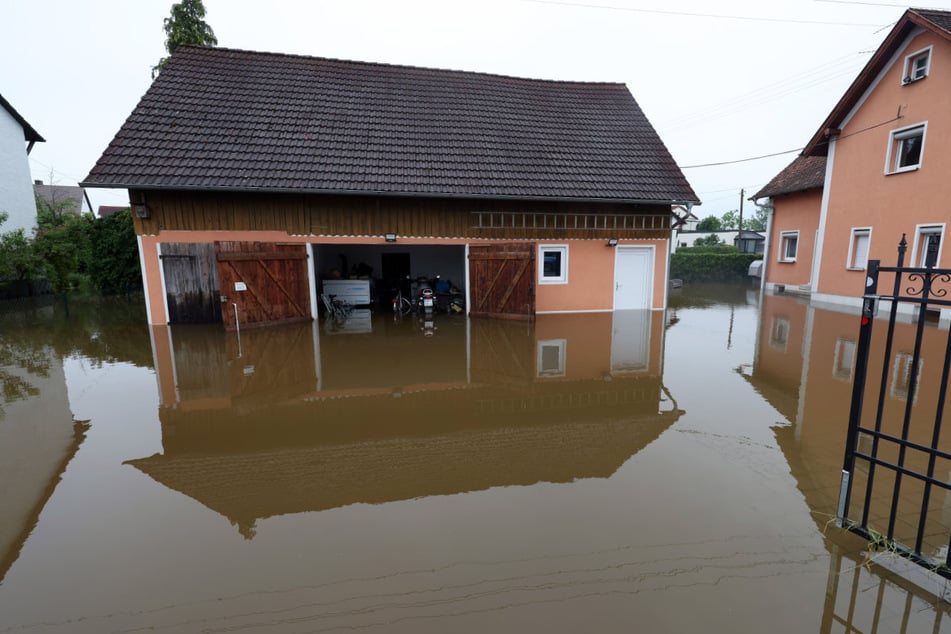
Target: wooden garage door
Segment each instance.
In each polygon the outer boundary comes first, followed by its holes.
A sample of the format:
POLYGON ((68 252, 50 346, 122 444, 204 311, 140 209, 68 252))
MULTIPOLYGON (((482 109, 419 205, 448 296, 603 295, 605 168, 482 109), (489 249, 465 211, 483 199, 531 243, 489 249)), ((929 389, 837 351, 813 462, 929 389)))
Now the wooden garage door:
POLYGON ((236 309, 241 328, 281 324, 311 319, 307 269, 308 260, 305 245, 249 242, 216 242, 219 281, 222 295, 226 298, 222 308, 222 320, 227 330, 236 329, 236 309))
POLYGON ((535 277, 536 245, 532 243, 504 243, 500 244, 470 246, 469 253, 470 314, 474 316, 485 316, 520 319, 533 319, 535 310, 535 277))
POLYGON ((221 321, 221 306, 216 261, 215 246, 210 243, 162 243, 160 257, 163 269, 169 324, 217 323, 221 321))

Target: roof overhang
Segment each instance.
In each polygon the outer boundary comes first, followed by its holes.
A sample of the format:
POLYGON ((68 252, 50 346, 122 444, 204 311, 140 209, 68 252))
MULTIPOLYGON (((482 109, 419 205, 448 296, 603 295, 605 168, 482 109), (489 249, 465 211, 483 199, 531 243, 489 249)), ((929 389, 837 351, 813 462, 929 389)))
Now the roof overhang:
POLYGON ((106 183, 85 181, 79 183, 79 187, 97 189, 110 189, 180 191, 218 193, 296 194, 319 195, 368 196, 403 198, 459 199, 464 200, 487 200, 564 202, 612 204, 663 205, 700 205, 700 200, 684 200, 672 199, 668 200, 625 198, 607 198, 555 196, 465 194, 432 192, 402 192, 366 190, 339 190, 317 189, 238 187, 177 186, 146 184, 106 183))
POLYGON ((918 28, 928 29, 951 42, 951 32, 919 14, 915 9, 907 9, 888 35, 804 148, 803 155, 810 156, 822 156, 827 154, 829 140, 837 135, 842 122, 876 79, 882 70, 897 51, 908 35, 918 28))

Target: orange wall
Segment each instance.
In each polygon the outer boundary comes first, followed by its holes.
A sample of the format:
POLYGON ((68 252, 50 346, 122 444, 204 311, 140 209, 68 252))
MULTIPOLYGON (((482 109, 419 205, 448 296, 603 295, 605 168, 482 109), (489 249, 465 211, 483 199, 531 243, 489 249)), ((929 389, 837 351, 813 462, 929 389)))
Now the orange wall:
MULTIPOLYGON (((569 246, 568 284, 536 284, 536 312, 563 311, 601 310, 608 311, 613 310, 614 298, 614 283, 615 249, 607 247, 604 240, 539 241, 538 246, 564 244, 569 246)), ((665 305, 665 290, 668 242, 664 240, 632 240, 619 242, 619 246, 654 246, 653 309, 662 309, 665 305)))
POLYGON ((818 228, 822 194, 821 189, 780 196, 773 200, 774 210, 773 225, 771 233, 767 266, 767 283, 791 285, 803 285, 810 284, 817 227, 818 228), (785 231, 798 231, 799 235, 797 257, 795 262, 781 262, 781 233, 785 231))
MULTIPOLYGON (((537 242, 539 245, 552 244, 568 244, 568 284, 538 284, 536 271, 536 312, 609 311, 613 309, 614 285, 615 249, 607 247, 605 241, 600 240, 574 240, 537 242)), ((165 325, 165 298, 162 291, 157 245, 162 242, 210 243, 217 241, 270 241, 286 243, 328 243, 377 244, 380 238, 355 237, 351 238, 316 238, 312 236, 293 236, 277 231, 166 231, 159 235, 140 236, 150 312, 150 324, 165 325)), ((668 245, 667 240, 631 240, 619 242, 619 245, 654 246, 654 270, 653 309, 661 309, 665 307, 668 245)), ((417 244, 459 245, 468 243, 467 239, 423 238, 400 238, 400 243, 417 244)))
MULTIPOLYGON (((864 274, 860 271, 846 271, 846 265, 852 227, 874 227, 871 235, 869 259, 880 259, 884 265, 894 266, 897 256, 897 246, 903 233, 907 234, 910 258, 917 224, 941 223, 948 219, 949 175, 951 168, 951 106, 951 43, 927 31, 914 37, 900 53, 856 114, 844 127, 836 143, 818 292, 837 295, 858 296, 862 294, 864 274), (884 175, 890 131, 927 121, 927 127, 920 170, 884 175), (933 44, 930 74, 923 79, 902 87, 901 80, 905 56, 933 44), (880 125, 895 118, 899 112, 901 119, 880 125)), ((951 266, 951 251, 942 248, 940 265, 951 266)))

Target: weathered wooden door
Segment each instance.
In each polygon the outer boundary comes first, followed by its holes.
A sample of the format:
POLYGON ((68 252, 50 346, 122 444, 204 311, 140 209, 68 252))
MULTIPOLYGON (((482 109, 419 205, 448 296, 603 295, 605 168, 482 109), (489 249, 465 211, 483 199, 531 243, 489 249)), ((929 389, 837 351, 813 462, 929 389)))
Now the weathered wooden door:
POLYGON ((469 278, 471 303, 470 312, 473 316, 485 316, 520 319, 533 319, 535 310, 535 243, 503 243, 488 245, 474 245, 469 247, 469 278))
POLYGON ((249 242, 216 242, 216 247, 221 295, 225 298, 222 308, 222 320, 226 329, 233 330, 239 321, 241 328, 280 324, 312 319, 310 307, 307 268, 308 258, 305 245, 249 242))
POLYGON ((215 257, 215 246, 210 243, 162 243, 160 255, 165 283, 169 323, 174 324, 217 323, 221 321, 221 305, 219 295, 219 283, 215 257))

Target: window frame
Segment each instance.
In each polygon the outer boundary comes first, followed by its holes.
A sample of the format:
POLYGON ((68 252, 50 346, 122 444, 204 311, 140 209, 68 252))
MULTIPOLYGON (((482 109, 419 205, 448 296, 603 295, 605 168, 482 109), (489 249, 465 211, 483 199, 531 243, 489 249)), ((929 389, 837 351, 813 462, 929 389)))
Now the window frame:
POLYGON ((568 284, 569 246, 566 244, 547 244, 538 246, 538 284, 568 284), (561 268, 559 275, 552 275, 546 276, 545 271, 545 262, 544 260, 546 252, 557 252, 560 254, 561 268))
POLYGON ((778 261, 781 262, 796 262, 798 255, 799 230, 791 230, 787 231, 780 231, 779 238, 778 261), (795 238, 795 249, 792 257, 788 257, 788 244, 790 238, 795 238))
POLYGON ((539 378, 554 377, 562 377, 566 375, 567 345, 567 339, 549 339, 547 340, 539 340, 537 344, 537 355, 536 376, 539 378), (556 367, 550 368, 545 366, 546 354, 546 350, 556 350, 556 367))
POLYGON ((856 271, 862 271, 867 269, 871 243, 872 227, 852 227, 850 235, 850 240, 848 252, 846 269, 856 271), (867 245, 865 251, 865 261, 860 264, 855 260, 856 252, 856 248, 859 238, 864 236, 867 240, 867 245))
POLYGON ((926 78, 930 74, 933 46, 928 46, 906 56, 904 61, 903 70, 901 77, 901 85, 907 85, 926 78), (925 60, 923 71, 919 74, 915 73, 918 67, 917 62, 921 59, 925 60))
POLYGON ((832 376, 837 379, 849 382, 853 379, 854 374, 857 345, 854 339, 839 337, 835 341, 834 354, 832 376))
POLYGON ((885 174, 888 175, 918 170, 922 166, 927 130, 927 122, 923 122, 890 131, 885 166, 885 174), (902 150, 905 140, 920 137, 920 146, 916 163, 901 166, 897 163, 901 158, 902 150))
POLYGON ((914 242, 912 246, 912 255, 913 259, 910 261, 912 266, 924 268, 926 253, 925 248, 927 243, 922 237, 937 234, 939 237, 939 242, 938 251, 936 255, 936 267, 941 260, 941 256, 944 243, 944 236, 946 223, 928 223, 916 225, 915 236, 914 242))

